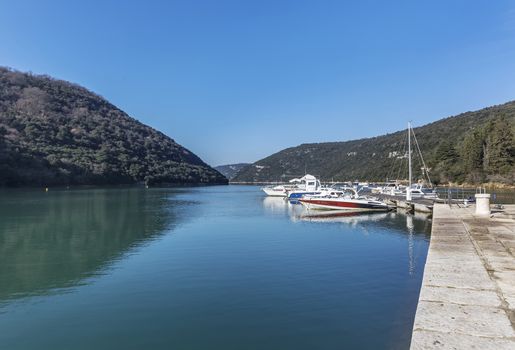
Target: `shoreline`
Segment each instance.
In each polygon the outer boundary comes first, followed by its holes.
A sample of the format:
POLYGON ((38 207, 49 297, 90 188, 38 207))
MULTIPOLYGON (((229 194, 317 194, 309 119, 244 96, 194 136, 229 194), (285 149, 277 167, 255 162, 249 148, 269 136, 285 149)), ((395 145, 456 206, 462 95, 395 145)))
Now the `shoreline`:
POLYGON ((133 184, 119 184, 79 185, 69 185, 41 186, 19 186, 15 187, 11 186, 0 186, 0 191, 19 190, 55 190, 78 189, 94 189, 129 188, 172 188, 195 187, 222 186, 227 186, 231 184, 227 183, 174 183, 154 185, 147 185, 139 183, 133 184))

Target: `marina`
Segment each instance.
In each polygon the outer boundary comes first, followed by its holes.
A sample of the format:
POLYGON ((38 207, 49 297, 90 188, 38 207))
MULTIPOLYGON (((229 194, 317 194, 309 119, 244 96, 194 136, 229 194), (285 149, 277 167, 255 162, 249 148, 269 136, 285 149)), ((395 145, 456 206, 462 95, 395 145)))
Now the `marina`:
POLYGON ((0 65, 0 350, 509 350, 515 350, 515 1, 508 1, 210 1, 22 1, 0 1, 1 54, 0 65))
POLYGON ((407 142, 407 156, 408 176, 407 181, 387 182, 381 185, 355 182, 348 182, 343 185, 331 184, 320 186, 320 181, 310 174, 297 180, 296 188, 285 191, 283 198, 293 204, 302 204, 308 211, 299 218, 307 220, 323 221, 331 218, 345 222, 360 213, 367 212, 396 210, 405 212, 409 216, 415 213, 424 213, 432 217, 431 241, 411 339, 410 348, 416 350, 440 348, 445 349, 479 348, 484 349, 515 349, 515 204, 491 204, 492 197, 497 201, 497 194, 488 194, 485 188, 479 187, 465 195, 465 191, 449 187, 439 191, 432 186, 430 176, 415 135, 409 123, 407 142), (415 142, 422 166, 421 180, 413 184, 411 137, 415 142), (307 179, 318 186, 309 193, 303 192, 307 187, 307 179), (298 194, 290 197, 290 192, 298 194))
MULTIPOLYGON (((431 213, 433 209, 433 204, 440 199, 431 181, 430 175, 415 134, 409 121, 406 136, 407 149, 404 154, 407 159, 407 180, 403 181, 387 182, 381 185, 372 185, 367 182, 362 183, 358 182, 334 183, 323 185, 318 178, 310 174, 306 174, 299 178, 295 178, 284 184, 262 187, 267 196, 282 197, 303 205, 309 210, 339 210, 362 211, 387 211, 397 208, 401 208, 411 212, 431 213), (420 178, 417 183, 413 183, 412 146, 412 138, 413 138, 416 151, 422 165, 420 178)), ((403 161, 398 166, 398 174, 403 171, 403 161)), ((396 166, 394 161, 391 171, 396 166)))

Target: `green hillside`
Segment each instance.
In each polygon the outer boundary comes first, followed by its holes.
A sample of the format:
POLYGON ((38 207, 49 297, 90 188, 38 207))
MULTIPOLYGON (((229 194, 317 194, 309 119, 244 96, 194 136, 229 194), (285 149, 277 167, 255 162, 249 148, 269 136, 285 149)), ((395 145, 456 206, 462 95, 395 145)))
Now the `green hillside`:
MULTIPOLYGON (((491 181, 515 184, 515 143, 514 139, 515 121, 515 101, 447 118, 414 129, 433 182, 478 182, 491 181)), ((249 182, 272 181, 283 181, 306 172, 319 176, 324 180, 344 181, 357 179, 371 181, 381 181, 407 177, 406 141, 408 136, 406 130, 377 137, 341 142, 312 143, 286 149, 267 157, 240 171, 233 181, 249 182)), ((414 169, 421 169, 421 163, 419 158, 414 158, 414 169)), ((421 176, 420 170, 413 175, 421 176)))
POLYGON ((160 132, 135 120, 103 98, 77 85, 48 77, 23 73, 0 67, 0 186, 32 186, 148 183, 146 184, 195 184, 226 183, 227 179, 217 171, 208 166, 197 156, 160 132))

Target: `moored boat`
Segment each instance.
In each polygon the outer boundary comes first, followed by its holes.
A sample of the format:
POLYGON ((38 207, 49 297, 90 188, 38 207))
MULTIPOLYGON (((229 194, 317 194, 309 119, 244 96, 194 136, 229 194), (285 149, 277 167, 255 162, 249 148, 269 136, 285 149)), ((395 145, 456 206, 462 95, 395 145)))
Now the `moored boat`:
POLYGON ((302 198, 298 201, 308 209, 329 210, 351 210, 360 211, 358 210, 367 211, 387 211, 391 209, 386 203, 376 200, 362 197, 360 198, 351 198, 339 197, 335 198, 302 198))
POLYGON ((302 188, 301 183, 301 179, 293 179, 289 181, 289 184, 285 184, 272 186, 263 187, 262 189, 268 196, 277 197, 287 197, 289 192, 297 190, 302 188))
POLYGON ((307 209, 330 210, 343 210, 366 211, 386 211, 391 208, 385 203, 372 198, 359 196, 357 191, 352 188, 348 188, 340 193, 334 192, 330 195, 326 196, 306 196, 299 199, 299 202, 304 205, 307 209))
POLYGON ((282 185, 279 185, 275 186, 263 187, 262 189, 268 196, 279 197, 286 197, 287 195, 287 190, 286 186, 282 185))
POLYGON ((404 186, 397 182, 387 182, 383 187, 379 188, 379 189, 378 193, 390 196, 400 196, 404 194, 406 190, 406 186, 404 186))
POLYGON ((434 189, 426 187, 420 184, 416 184, 418 185, 412 185, 410 192, 412 198, 437 199, 439 199, 438 195, 434 189))
POLYGON ((301 183, 296 190, 288 191, 288 199, 298 199, 304 196, 309 195, 316 195, 321 193, 321 186, 320 182, 316 177, 312 175, 307 174, 299 179, 301 183))

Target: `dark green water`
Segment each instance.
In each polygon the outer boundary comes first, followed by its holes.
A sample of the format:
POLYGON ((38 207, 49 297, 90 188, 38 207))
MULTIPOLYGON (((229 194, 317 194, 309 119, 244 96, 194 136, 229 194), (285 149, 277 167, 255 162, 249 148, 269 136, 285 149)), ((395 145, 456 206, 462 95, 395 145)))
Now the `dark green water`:
POLYGON ((428 244, 430 220, 395 213, 329 217, 307 217, 300 207, 286 204, 282 199, 265 198, 256 186, 221 186, 189 189, 106 189, 33 191, 21 190, 0 192, 0 349, 357 349, 399 349, 408 348, 428 244))

